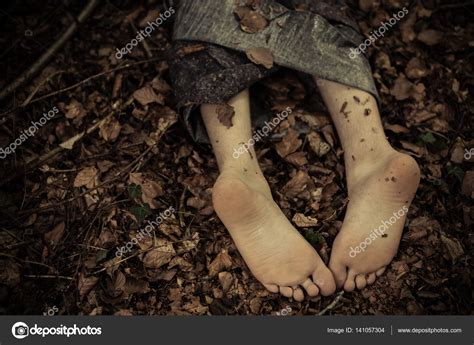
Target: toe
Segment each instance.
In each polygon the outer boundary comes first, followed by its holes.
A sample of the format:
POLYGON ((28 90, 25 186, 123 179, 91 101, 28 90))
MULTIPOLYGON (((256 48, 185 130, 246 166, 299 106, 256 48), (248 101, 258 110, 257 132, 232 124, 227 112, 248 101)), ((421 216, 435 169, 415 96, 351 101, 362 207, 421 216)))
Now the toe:
POLYGON ((375 281, 376 279, 376 274, 374 273, 372 273, 368 275, 367 279, 367 283, 368 285, 372 285, 375 281))
POLYGON ((319 289, 321 295, 326 296, 330 295, 334 293, 336 289, 336 284, 333 275, 329 269, 321 261, 322 265, 321 265, 314 271, 312 275, 313 281, 319 289))
POLYGON ((304 293, 302 289, 298 287, 294 287, 293 290, 293 297, 296 301, 300 302, 304 300, 304 293))
POLYGON ((378 277, 380 276, 385 272, 386 268, 387 267, 384 267, 376 271, 376 276, 378 277))
POLYGON ((354 290, 356 286, 355 283, 355 278, 356 274, 351 270, 349 270, 346 280, 344 284, 344 289, 345 291, 350 292, 354 290))
POLYGON ((333 274, 337 287, 339 288, 343 286, 347 276, 347 269, 345 265, 335 260, 331 256, 329 267, 333 274))
POLYGON ((355 279, 356 285, 358 289, 362 289, 366 287, 367 283, 366 279, 365 274, 358 274, 355 279))
POLYGON ((288 298, 291 298, 293 295, 293 289, 290 287, 279 287, 280 293, 284 296, 288 298))
POLYGON ((263 284, 265 288, 269 291, 273 293, 278 293, 279 291, 279 289, 277 285, 273 284, 263 284))
POLYGON ((319 291, 319 289, 316 284, 315 285, 311 279, 307 279, 306 281, 301 284, 306 291, 309 296, 314 297, 318 295, 319 291))

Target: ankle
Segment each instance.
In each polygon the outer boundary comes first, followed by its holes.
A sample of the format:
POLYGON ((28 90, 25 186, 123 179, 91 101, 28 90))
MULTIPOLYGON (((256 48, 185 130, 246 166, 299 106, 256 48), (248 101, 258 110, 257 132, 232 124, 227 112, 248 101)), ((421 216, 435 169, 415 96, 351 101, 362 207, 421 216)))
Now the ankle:
POLYGON ((259 167, 222 167, 218 180, 219 181, 225 180, 227 181, 236 179, 246 184, 250 188, 254 190, 258 191, 263 194, 268 198, 272 198, 271 191, 269 185, 259 167))

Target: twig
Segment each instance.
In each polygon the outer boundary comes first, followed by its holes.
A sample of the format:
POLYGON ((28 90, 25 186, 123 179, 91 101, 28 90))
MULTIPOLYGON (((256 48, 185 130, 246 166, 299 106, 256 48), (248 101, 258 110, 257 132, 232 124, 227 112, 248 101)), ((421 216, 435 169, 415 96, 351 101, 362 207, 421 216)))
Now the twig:
POLYGON ((316 315, 320 316, 323 315, 328 311, 334 308, 339 301, 342 297, 344 295, 344 291, 340 291, 342 292, 339 292, 334 300, 325 308, 316 315))
MULTIPOLYGON (((154 58, 141 61, 133 63, 128 63, 124 65, 98 73, 76 83, 70 86, 51 92, 50 93, 39 97, 32 100, 27 103, 15 108, 6 111, 0 115, 0 119, 6 117, 10 114, 14 112, 27 106, 37 102, 76 88, 81 85, 86 83, 92 80, 111 73, 139 65, 163 59, 162 55, 161 57, 154 58)), ((0 120, 0 124, 4 123, 5 119, 0 120)))
POLYGON ((53 279, 59 279, 74 280, 74 278, 73 277, 63 276, 57 275, 59 276, 53 275, 24 275, 24 277, 33 278, 53 279))
POLYGON ((0 100, 3 100, 18 88, 28 81, 41 70, 41 69, 53 56, 69 39, 75 32, 79 26, 78 24, 84 22, 99 2, 99 0, 90 0, 80 13, 76 21, 73 22, 69 27, 47 51, 31 66, 19 76, 15 80, 0 91, 0 100))

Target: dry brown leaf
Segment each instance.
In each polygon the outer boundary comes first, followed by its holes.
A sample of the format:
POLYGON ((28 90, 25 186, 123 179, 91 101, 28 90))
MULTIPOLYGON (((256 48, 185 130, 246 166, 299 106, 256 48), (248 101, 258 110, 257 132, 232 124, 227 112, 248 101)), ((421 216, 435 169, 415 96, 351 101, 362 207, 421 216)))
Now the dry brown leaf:
POLYGON ((443 35, 441 31, 439 31, 431 29, 427 29, 422 31, 417 35, 417 39, 422 42, 430 46, 436 45, 437 44, 441 42, 443 38, 443 35))
POLYGON ((75 178, 73 186, 76 187, 80 187, 85 186, 90 189, 91 188, 93 188, 98 185, 98 169, 94 167, 86 167, 79 172, 75 178))
POLYGON ((55 247, 58 243, 62 237, 65 231, 65 222, 63 221, 59 223, 52 229, 52 230, 44 234, 44 239, 46 243, 49 247, 55 247))
POLYGON ((443 234, 441 234, 441 240, 447 249, 450 256, 453 262, 454 262, 460 257, 465 254, 462 246, 460 242, 455 238, 450 238, 443 234))
POLYGON ((220 104, 219 106, 218 104, 216 111, 217 111, 218 119, 226 128, 229 128, 233 126, 232 120, 235 114, 235 111, 233 107, 227 104, 220 104))
POLYGON ((405 76, 404 74, 400 74, 398 78, 396 79, 394 84, 391 90, 390 89, 390 94, 394 96, 397 100, 403 100, 407 99, 413 94, 415 85, 408 80, 405 76))
POLYGON ((65 117, 69 119, 73 119, 77 118, 79 119, 85 117, 87 114, 87 112, 81 103, 80 104, 77 100, 73 99, 68 105, 64 106, 64 109, 65 117))
POLYGON ((294 224, 295 224, 299 227, 305 228, 308 227, 313 227, 317 225, 318 221, 316 218, 309 216, 305 216, 304 214, 300 213, 296 213, 293 218, 292 220, 294 224))
POLYGON ((290 127, 287 132, 282 141, 275 145, 275 148, 278 154, 283 158, 284 158, 288 155, 298 150, 302 143, 302 140, 298 139, 298 133, 290 127))
POLYGON ((390 125, 392 124, 385 124, 384 127, 387 130, 389 130, 394 133, 409 133, 410 131, 409 129, 403 126, 396 124, 390 125))
POLYGON ((295 175, 283 188, 282 191, 287 197, 292 198, 296 197, 302 193, 302 192, 307 191, 307 188, 308 184, 311 180, 309 176, 306 172, 299 170, 295 175))
POLYGON ((408 78, 413 79, 423 78, 429 74, 429 71, 425 65, 419 58, 415 57, 413 57, 408 63, 405 69, 405 73, 408 78))
POLYGON ((129 178, 129 183, 131 184, 133 183, 141 186, 141 198, 144 203, 148 203, 153 210, 157 208, 156 202, 154 200, 154 198, 161 196, 164 194, 163 190, 161 186, 158 182, 152 180, 144 177, 142 173, 130 173, 129 178))
POLYGON ((78 288, 80 297, 84 297, 85 295, 89 293, 96 284, 98 282, 99 278, 94 276, 86 277, 84 273, 80 273, 78 283, 78 288))
POLYGON ((133 98, 139 102, 140 104, 144 106, 151 103, 157 103, 163 105, 164 105, 164 96, 160 94, 158 96, 155 92, 152 87, 147 85, 147 86, 141 88, 137 90, 133 93, 133 98))
POLYGON ((302 166, 307 164, 308 162, 307 157, 306 159, 306 154, 307 153, 299 151, 301 152, 296 152, 286 156, 285 160, 290 163, 293 164, 298 167, 302 167, 302 166))
POLYGON ((249 60, 258 65, 262 65, 267 69, 271 69, 273 66, 274 61, 273 56, 270 50, 266 48, 259 47, 257 48, 253 48, 246 50, 246 56, 247 56, 249 60))
POLYGON ((249 33, 256 33, 261 31, 267 27, 268 23, 266 19, 262 15, 256 11, 251 10, 248 6, 238 6, 234 12, 238 17, 240 22, 240 26, 243 31, 249 33))
POLYGON ((205 50, 207 48, 202 44, 198 44, 194 45, 189 45, 179 48, 176 52, 177 56, 180 58, 182 58, 187 55, 193 53, 205 50))
POLYGON ((233 277, 231 273, 227 272, 223 271, 225 272, 220 272, 218 275, 219 282, 220 282, 224 293, 226 293, 232 285, 233 281, 233 277))
POLYGON ((112 142, 116 140, 120 132, 121 128, 120 122, 114 118, 116 117, 110 117, 100 125, 100 135, 105 141, 109 141, 112 142))
POLYGON ((330 150, 331 149, 330 145, 323 140, 319 134, 313 131, 307 135, 307 139, 312 150, 318 157, 322 157, 327 154, 330 150))
POLYGON ((148 268, 155 269, 159 268, 164 265, 169 263, 176 254, 176 253, 171 242, 163 239, 156 239, 156 243, 155 248, 146 253, 145 257, 143 258, 143 262, 144 266, 148 268))
POLYGON ((222 250, 216 257, 208 266, 209 272, 209 277, 213 277, 225 269, 230 269, 232 266, 232 262, 231 258, 227 252, 226 250, 222 250))

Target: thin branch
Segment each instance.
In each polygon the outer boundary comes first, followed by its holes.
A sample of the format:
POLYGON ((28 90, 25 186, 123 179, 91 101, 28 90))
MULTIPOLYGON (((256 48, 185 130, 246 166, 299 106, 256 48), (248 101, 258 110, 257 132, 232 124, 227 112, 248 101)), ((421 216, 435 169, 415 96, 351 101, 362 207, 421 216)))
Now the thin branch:
POLYGON ((339 292, 334 300, 325 308, 316 315, 320 316, 323 315, 328 311, 333 309, 342 297, 344 295, 344 291, 340 291, 342 292, 339 292))
POLYGON ((99 2, 99 0, 90 0, 79 15, 76 22, 75 20, 69 27, 47 51, 31 66, 19 76, 15 80, 0 91, 0 100, 3 100, 17 89, 28 81, 41 70, 44 66, 66 42, 69 40, 79 27, 78 23, 84 22, 99 2))

